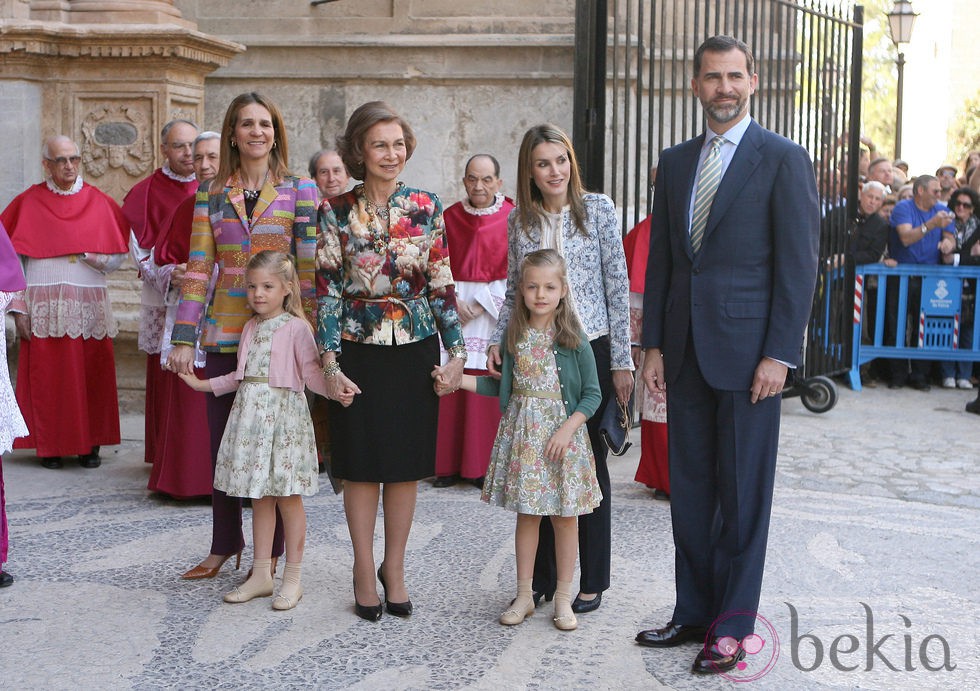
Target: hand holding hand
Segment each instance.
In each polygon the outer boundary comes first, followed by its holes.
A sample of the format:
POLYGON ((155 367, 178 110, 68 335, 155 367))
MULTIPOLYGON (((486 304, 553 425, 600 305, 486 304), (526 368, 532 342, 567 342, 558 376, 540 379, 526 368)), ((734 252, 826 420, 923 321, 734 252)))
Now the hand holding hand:
POLYGON ((500 379, 501 377, 500 367, 502 362, 498 344, 493 344, 487 350, 487 369, 489 374, 496 379, 500 379))
POLYGON ((359 387, 355 384, 341 371, 331 376, 326 377, 328 399, 338 401, 342 406, 349 407, 352 403, 355 395, 361 393, 359 387))
POLYGON ((194 348, 189 345, 178 345, 174 347, 169 356, 166 364, 166 368, 180 375, 193 375, 193 370, 194 348))
POLYGON ((446 365, 440 367, 436 366, 432 371, 431 375, 435 381, 435 389, 437 394, 441 396, 455 391, 460 388, 465 361, 461 358, 451 358, 446 365))
POLYGON ((171 273, 170 280, 172 286, 177 289, 181 288, 186 270, 186 263, 176 265, 171 273))
POLYGON ((209 392, 212 391, 209 380, 202 380, 192 373, 188 374, 181 372, 177 372, 177 374, 180 378, 182 380, 195 391, 204 392, 209 392))

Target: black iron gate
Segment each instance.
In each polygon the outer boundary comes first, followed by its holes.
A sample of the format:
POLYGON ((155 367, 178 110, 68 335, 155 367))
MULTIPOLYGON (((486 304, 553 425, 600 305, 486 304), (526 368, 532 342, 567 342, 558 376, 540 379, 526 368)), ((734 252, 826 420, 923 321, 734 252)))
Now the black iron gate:
POLYGON ((731 34, 747 42, 755 56, 760 85, 751 102, 751 114, 760 124, 801 144, 813 157, 823 211, 847 204, 846 214, 833 214, 824 225, 820 246, 822 271, 811 315, 804 370, 807 376, 844 372, 849 366, 848 340, 853 304, 853 286, 845 286, 841 258, 846 246, 846 222, 856 211, 860 126, 860 88, 863 6, 834 0, 577 0, 577 34, 574 137, 587 188, 608 192, 622 212, 624 233, 649 214, 653 199, 650 176, 662 150, 699 134, 703 128, 703 114, 689 87, 695 49, 709 35, 731 34))

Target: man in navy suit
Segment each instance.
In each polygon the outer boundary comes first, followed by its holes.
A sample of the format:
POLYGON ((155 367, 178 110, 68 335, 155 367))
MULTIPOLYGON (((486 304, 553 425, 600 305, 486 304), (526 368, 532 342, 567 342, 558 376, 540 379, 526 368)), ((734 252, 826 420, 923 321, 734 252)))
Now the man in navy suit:
POLYGON ((671 621, 663 628, 640 632, 636 642, 651 647, 670 647, 689 641, 704 642, 692 669, 703 674, 733 670, 745 654, 740 641, 753 632, 763 573, 777 454, 781 393, 789 367, 798 367, 816 279, 820 208, 811 159, 802 147, 761 127, 750 116, 747 107, 758 81, 749 47, 732 37, 718 36, 707 40, 696 52, 691 87, 705 110, 707 133, 663 152, 659 164, 645 293, 642 342, 646 351, 643 378, 649 390, 667 390, 672 527, 675 546, 676 603, 671 621))

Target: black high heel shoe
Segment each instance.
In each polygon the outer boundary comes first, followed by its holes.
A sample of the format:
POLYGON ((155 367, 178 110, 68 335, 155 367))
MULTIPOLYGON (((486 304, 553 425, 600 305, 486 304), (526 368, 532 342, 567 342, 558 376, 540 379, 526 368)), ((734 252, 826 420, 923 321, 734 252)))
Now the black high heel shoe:
POLYGON ((413 611, 413 606, 411 600, 401 603, 394 603, 389 601, 387 597, 387 590, 385 581, 382 573, 383 563, 379 568, 377 574, 379 580, 383 588, 385 595, 384 599, 387 610, 390 614, 401 617, 406 617, 411 615, 413 611))
POLYGON ((360 618, 374 622, 379 621, 382 616, 382 606, 380 602, 376 605, 362 605, 357 601, 356 586, 356 578, 354 581, 355 612, 360 618))
POLYGON ((548 593, 536 591, 532 592, 532 596, 535 607, 538 607, 542 598, 547 602, 551 602, 554 597, 554 591, 548 593))

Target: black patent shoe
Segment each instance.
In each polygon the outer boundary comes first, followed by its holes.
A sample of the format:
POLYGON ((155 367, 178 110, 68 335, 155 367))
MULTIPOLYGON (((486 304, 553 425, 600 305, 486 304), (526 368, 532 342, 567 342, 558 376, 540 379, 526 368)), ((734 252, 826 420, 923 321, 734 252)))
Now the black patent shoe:
POLYGON ((354 584, 355 605, 354 609, 357 616, 368 621, 376 622, 380 620, 382 616, 382 606, 380 602, 376 605, 362 605, 357 601, 356 590, 356 580, 354 584))
POLYGON ((400 603, 390 602, 387 597, 387 590, 385 581, 382 573, 383 563, 379 568, 377 574, 379 580, 384 590, 384 603, 388 613, 395 616, 404 617, 410 616, 413 611, 413 606, 410 600, 400 603))
POLYGON ((41 465, 45 468, 50 469, 59 469, 63 467, 62 458, 59 456, 54 456, 50 457, 42 457, 40 460, 41 465))
POLYGON ((456 476, 437 476, 431 485, 435 488, 443 488, 450 487, 456 484, 456 476))
POLYGON ((717 640, 713 643, 699 652, 692 666, 692 672, 696 674, 719 674, 728 672, 736 668, 739 662, 745 658, 745 651, 740 647, 721 649, 717 640))
POLYGON ((643 646, 659 648, 673 647, 688 642, 699 642, 703 644, 708 629, 703 626, 676 624, 672 621, 662 628, 642 631, 637 634, 635 639, 637 643, 643 646))
POLYGON ((601 606, 602 593, 600 592, 595 594, 595 597, 591 600, 585 600, 580 597, 580 594, 576 596, 571 606, 572 612, 577 614, 591 612, 596 610, 601 606))
POLYGON ((14 579, 10 574, 6 572, 0 571, 0 588, 8 587, 13 584, 14 579))

